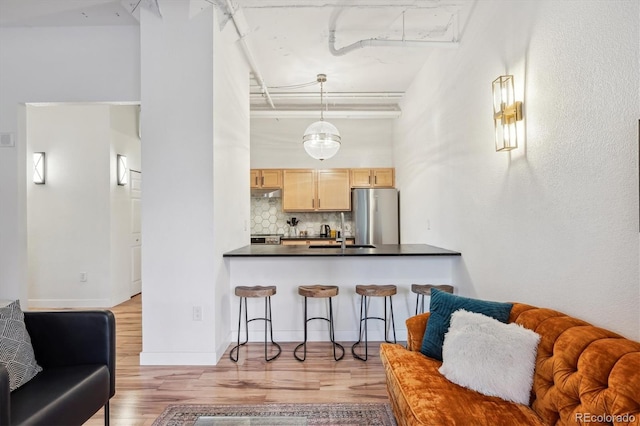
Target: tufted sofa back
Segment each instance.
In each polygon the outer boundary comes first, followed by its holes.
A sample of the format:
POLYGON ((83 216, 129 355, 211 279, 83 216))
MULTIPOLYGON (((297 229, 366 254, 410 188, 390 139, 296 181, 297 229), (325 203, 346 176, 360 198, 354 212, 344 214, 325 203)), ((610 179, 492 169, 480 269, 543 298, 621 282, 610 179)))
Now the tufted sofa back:
POLYGON ((510 320, 536 332, 541 335, 537 356, 533 388, 532 407, 545 423, 552 425, 581 424, 591 424, 640 425, 640 343, 626 339, 621 336, 553 310, 515 303, 511 312, 510 320))

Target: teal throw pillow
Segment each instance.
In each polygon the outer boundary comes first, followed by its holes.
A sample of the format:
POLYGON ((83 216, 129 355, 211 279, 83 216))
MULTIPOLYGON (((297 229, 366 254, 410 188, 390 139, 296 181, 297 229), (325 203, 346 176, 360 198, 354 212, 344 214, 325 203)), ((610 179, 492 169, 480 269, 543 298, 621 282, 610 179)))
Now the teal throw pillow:
POLYGON ((511 303, 505 303, 482 300, 458 296, 440 291, 434 288, 431 292, 430 307, 430 315, 428 321, 421 348, 421 353, 431 358, 442 361, 442 348, 445 334, 449 328, 451 315, 456 311, 460 309, 486 315, 504 323, 508 322, 512 305, 511 303))

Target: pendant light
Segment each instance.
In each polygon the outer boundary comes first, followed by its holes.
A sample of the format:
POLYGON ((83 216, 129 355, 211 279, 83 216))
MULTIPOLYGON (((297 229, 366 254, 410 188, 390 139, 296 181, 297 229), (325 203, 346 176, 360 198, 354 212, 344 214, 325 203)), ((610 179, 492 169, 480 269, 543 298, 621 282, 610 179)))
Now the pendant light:
POLYGON ((303 145, 306 152, 313 158, 321 160, 327 159, 333 157, 338 151, 341 145, 341 137, 337 128, 332 124, 324 120, 323 113, 324 106, 323 99, 323 83, 326 82, 326 74, 317 74, 317 80, 320 84, 321 91, 320 94, 320 110, 321 114, 320 121, 317 121, 308 126, 303 135, 303 145))

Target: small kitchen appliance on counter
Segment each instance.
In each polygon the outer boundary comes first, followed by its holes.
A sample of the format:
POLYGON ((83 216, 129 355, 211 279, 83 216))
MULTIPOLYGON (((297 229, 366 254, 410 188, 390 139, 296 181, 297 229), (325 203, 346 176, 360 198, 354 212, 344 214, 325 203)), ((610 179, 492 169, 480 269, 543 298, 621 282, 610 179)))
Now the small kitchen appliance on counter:
POLYGON ((331 230, 329 225, 325 224, 321 225, 319 237, 328 237, 330 236, 330 232, 331 230))
POLYGON ((251 234, 251 245, 277 245, 281 244, 281 240, 282 234, 251 234))

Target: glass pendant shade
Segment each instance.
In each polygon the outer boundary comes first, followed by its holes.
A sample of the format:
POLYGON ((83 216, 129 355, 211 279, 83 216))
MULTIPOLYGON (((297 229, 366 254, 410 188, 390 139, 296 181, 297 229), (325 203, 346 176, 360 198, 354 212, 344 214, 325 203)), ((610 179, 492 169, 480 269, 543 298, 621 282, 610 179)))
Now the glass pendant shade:
POLYGON ((332 124, 324 120, 320 120, 311 124, 305 131, 303 137, 303 143, 306 153, 315 159, 324 160, 332 157, 339 151, 341 144, 341 137, 337 128, 332 124))

